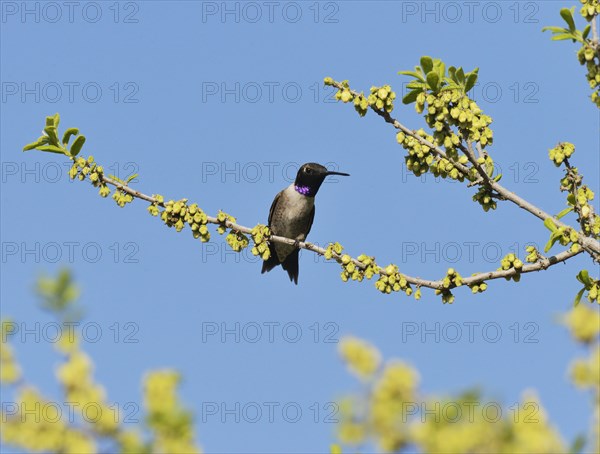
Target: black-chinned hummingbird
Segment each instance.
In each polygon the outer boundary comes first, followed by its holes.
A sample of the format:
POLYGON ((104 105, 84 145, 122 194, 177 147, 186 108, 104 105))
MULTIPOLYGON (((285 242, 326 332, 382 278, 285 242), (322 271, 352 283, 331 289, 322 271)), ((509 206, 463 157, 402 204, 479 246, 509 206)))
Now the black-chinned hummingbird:
MULTIPOLYGON (((294 239, 296 243, 305 241, 311 229, 315 213, 314 199, 325 178, 330 175, 350 176, 346 173, 329 171, 322 165, 315 163, 306 163, 300 167, 295 180, 292 184, 277 194, 271 206, 268 221, 268 225, 273 235, 294 239)), ((261 274, 267 272, 281 264, 284 270, 288 273, 290 280, 297 284, 299 271, 298 257, 299 251, 298 246, 278 243, 270 243, 270 258, 263 263, 261 274)))

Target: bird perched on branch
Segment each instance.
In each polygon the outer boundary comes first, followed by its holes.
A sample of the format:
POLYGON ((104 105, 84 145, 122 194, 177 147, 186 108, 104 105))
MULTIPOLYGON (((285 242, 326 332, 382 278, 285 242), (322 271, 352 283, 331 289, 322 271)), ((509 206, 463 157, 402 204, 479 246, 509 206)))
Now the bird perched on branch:
POLYGON ((299 271, 298 256, 299 252, 298 243, 304 241, 311 230, 315 213, 314 199, 325 178, 330 175, 350 176, 346 173, 329 171, 322 165, 315 163, 306 163, 300 167, 295 180, 292 184, 277 194, 271 206, 268 221, 268 225, 273 235, 294 239, 297 245, 290 245, 270 242, 270 257, 263 264, 261 273, 268 272, 278 265, 282 265, 283 269, 287 271, 290 280, 297 284, 299 271))

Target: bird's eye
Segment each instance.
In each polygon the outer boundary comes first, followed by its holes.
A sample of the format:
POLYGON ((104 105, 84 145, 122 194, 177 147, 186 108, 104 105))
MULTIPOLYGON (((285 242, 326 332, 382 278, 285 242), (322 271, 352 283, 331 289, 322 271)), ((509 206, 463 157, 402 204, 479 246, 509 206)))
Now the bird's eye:
POLYGON ((310 174, 312 173, 312 169, 310 168, 306 168, 305 171, 306 174, 310 174))

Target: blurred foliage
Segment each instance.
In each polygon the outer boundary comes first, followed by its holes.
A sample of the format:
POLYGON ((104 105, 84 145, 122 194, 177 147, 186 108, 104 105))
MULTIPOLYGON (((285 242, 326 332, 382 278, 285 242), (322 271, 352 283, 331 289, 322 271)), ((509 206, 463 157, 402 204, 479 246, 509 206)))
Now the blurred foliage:
MULTIPOLYGON (((144 421, 135 428, 125 422, 128 412, 109 403, 105 389, 93 378, 94 365, 91 359, 81 348, 81 343, 74 330, 62 330, 60 339, 52 345, 63 358, 55 373, 63 395, 55 399, 45 396, 21 376, 20 369, 9 341, 15 331, 13 322, 7 320, 2 322, 1 365, 1 383, 3 396, 1 442, 29 452, 67 453, 78 454, 105 452, 136 453, 201 453, 193 435, 193 419, 190 412, 185 409, 177 394, 179 375, 173 370, 161 370, 148 373, 143 381, 143 398, 146 415, 144 421), (12 393, 12 400, 6 399, 12 393)), ((56 277, 42 277, 38 280, 37 291, 41 299, 41 307, 50 311, 62 322, 71 322, 82 313, 78 303, 79 292, 68 270, 61 270, 56 277)))
MULTIPOLYGON (((353 337, 343 339, 340 344, 340 355, 350 371, 363 382, 360 391, 343 397, 340 401, 341 418, 337 433, 340 444, 348 446, 347 452, 364 452, 373 442, 382 452, 463 453, 553 453, 580 452, 585 446, 586 452, 600 452, 599 426, 600 366, 600 316, 596 308, 582 305, 573 308, 562 319, 575 341, 583 344, 589 351, 589 357, 574 361, 570 374, 573 385, 592 392, 593 418, 588 436, 577 438, 569 447, 552 424, 534 391, 529 390, 523 393, 520 403, 508 407, 489 399, 485 399, 478 390, 469 390, 457 395, 423 395, 419 390, 419 373, 414 367, 399 360, 392 360, 382 364, 380 352, 367 342, 353 337)), ((341 452, 341 445, 335 445, 331 452, 341 452)))

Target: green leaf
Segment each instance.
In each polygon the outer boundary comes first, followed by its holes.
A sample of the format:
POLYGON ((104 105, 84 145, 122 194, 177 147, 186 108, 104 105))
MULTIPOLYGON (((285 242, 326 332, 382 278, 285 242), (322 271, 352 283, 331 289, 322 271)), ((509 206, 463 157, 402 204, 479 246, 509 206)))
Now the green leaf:
POLYGON ((469 92, 474 86, 477 80, 478 76, 478 68, 476 68, 473 72, 469 73, 466 78, 465 88, 465 92, 469 92))
POLYGON ((133 174, 127 178, 126 183, 130 183, 133 180, 139 176, 139 175, 140 174, 136 173, 134 174, 133 174))
POLYGON ((569 30, 562 27, 552 26, 547 26, 542 28, 542 32, 549 30, 553 32, 554 33, 565 33, 569 32, 569 30))
POLYGON ((123 185, 126 185, 125 181, 122 180, 115 175, 112 175, 112 174, 107 177, 123 185))
POLYGON ((549 240, 546 244, 544 250, 544 252, 548 252, 558 240, 558 236, 557 236, 553 234, 552 235, 549 240))
POLYGON ((572 193, 568 193, 570 194, 567 197, 567 202, 572 205, 575 205, 575 197, 572 193))
POLYGON ((576 29, 573 17, 574 6, 572 10, 571 10, 567 8, 563 8, 559 11, 561 16, 565 21, 568 25, 570 31, 575 31, 576 29))
POLYGON ((411 76, 423 82, 425 82, 425 81, 424 77, 420 73, 413 71, 399 71, 398 74, 400 75, 404 75, 411 76))
POLYGON ((428 56, 422 56, 420 60, 421 66, 422 68, 424 73, 426 74, 432 71, 434 65, 433 62, 432 58, 428 56))
POLYGON ((455 82, 457 82, 456 75, 456 69, 454 66, 450 66, 448 69, 448 73, 450 77, 450 79, 454 81, 455 82))
POLYGON ((410 82, 412 83, 407 84, 407 88, 411 90, 417 89, 420 92, 427 90, 427 83, 425 82, 426 83, 416 81, 410 82))
POLYGON ((563 33, 561 34, 557 34, 552 37, 551 40, 564 40, 571 39, 575 42, 576 38, 572 33, 563 33))
POLYGON ((416 101, 417 97, 422 91, 423 90, 418 89, 417 90, 413 90, 408 93, 403 97, 402 102, 405 104, 410 104, 416 101))
POLYGON ((582 34, 582 38, 586 40, 589 35, 591 28, 590 24, 588 24, 584 29, 582 34))
POLYGON ((66 146, 68 143, 72 135, 77 135, 79 134, 79 130, 76 128, 70 128, 66 130, 63 136, 62 143, 66 146))
POLYGON ((26 151, 37 148, 40 146, 47 144, 49 139, 48 136, 44 135, 37 139, 37 141, 31 143, 26 145, 23 149, 23 151, 26 151))
POLYGON ((85 142, 85 136, 81 135, 75 139, 70 149, 70 155, 73 157, 77 156, 81 150, 83 145, 85 142))
POLYGON ((432 71, 428 73, 427 74, 427 82, 430 88, 435 92, 437 92, 438 87, 440 79, 439 75, 436 72, 432 71))
POLYGON ((447 85, 444 85, 439 91, 441 92, 448 91, 461 88, 461 86, 457 85, 455 82, 450 79, 446 78, 445 80, 447 81, 450 80, 450 82, 447 82, 447 85))
POLYGON ((552 232, 558 231, 556 226, 551 218, 546 218, 548 219, 544 220, 544 226, 550 230, 552 232))
POLYGON ((496 182, 500 181, 503 175, 502 174, 498 174, 494 179, 493 181, 496 182))
POLYGON ((444 64, 441 60, 437 60, 439 63, 437 67, 437 72, 440 80, 443 80, 445 75, 445 62, 444 64))
MULTIPOLYGON (((574 302, 574 306, 576 306, 579 304, 585 290, 585 288, 582 288, 576 295, 574 302)), ((574 451, 577 452, 579 451, 574 451)))
POLYGON ((573 207, 569 207, 559 212, 555 217, 558 219, 560 219, 573 210, 573 207))
POLYGON ((30 143, 25 146, 24 147, 22 151, 28 151, 37 148, 40 144, 41 143, 37 142, 38 141, 30 143))
POLYGON ((493 174, 494 170, 494 166, 493 162, 488 163, 490 164, 486 164, 486 172, 488 176, 489 177, 491 178, 493 174))
POLYGON ((592 283, 592 282, 589 276, 589 272, 586 270, 581 270, 576 277, 578 281, 582 283, 587 287, 591 287, 592 283))
POLYGON ((61 154, 65 154, 65 150, 57 146, 51 145, 45 145, 41 146, 38 146, 37 149, 44 152, 49 152, 61 154))
POLYGON ((461 85, 465 83, 465 75, 464 71, 462 67, 461 67, 457 69, 456 73, 456 77, 461 85))
POLYGON ((54 145, 57 146, 59 145, 58 136, 56 127, 52 126, 47 126, 44 130, 49 139, 49 142, 54 145))

